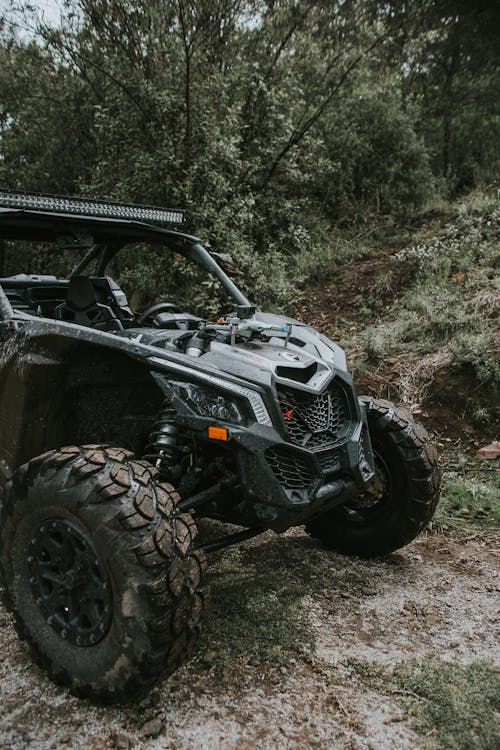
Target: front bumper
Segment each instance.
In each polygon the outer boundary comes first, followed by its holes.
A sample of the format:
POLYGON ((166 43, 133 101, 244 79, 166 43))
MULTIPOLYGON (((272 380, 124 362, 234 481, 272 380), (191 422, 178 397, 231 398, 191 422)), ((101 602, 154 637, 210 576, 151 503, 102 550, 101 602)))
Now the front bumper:
POLYGON ((270 527, 278 531, 300 523, 327 510, 354 495, 362 493, 368 486, 374 475, 372 452, 365 423, 362 419, 355 427, 349 438, 338 444, 317 452, 305 450, 284 441, 277 442, 271 439, 264 445, 261 438, 259 447, 243 440, 244 450, 237 452, 242 487, 247 498, 255 504, 266 506, 270 527), (274 509, 274 518, 270 519, 270 508, 274 509))
MULTIPOLYGON (((177 413, 176 423, 194 436, 196 443, 214 443, 208 439, 208 427, 213 425, 228 428, 230 440, 220 445, 220 449, 231 452, 237 470, 239 483, 238 496, 233 503, 242 517, 250 517, 277 531, 299 524, 364 491, 372 480, 374 473, 373 457, 364 411, 359 404, 349 375, 343 374, 328 387, 340 393, 345 400, 345 418, 341 429, 326 440, 303 438, 297 423, 293 429, 284 422, 280 425, 281 409, 275 409, 275 419, 280 428, 254 423, 248 426, 231 425, 195 415, 172 389, 169 396, 177 413), (305 440, 306 445, 297 445, 298 439, 305 440)), ((273 404, 280 404, 280 396, 278 391, 273 404)))

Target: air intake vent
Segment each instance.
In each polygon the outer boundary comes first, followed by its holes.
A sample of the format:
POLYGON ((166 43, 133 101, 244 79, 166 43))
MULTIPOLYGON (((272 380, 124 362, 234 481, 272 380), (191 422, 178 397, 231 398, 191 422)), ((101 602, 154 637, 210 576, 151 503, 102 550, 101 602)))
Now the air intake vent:
POLYGON ((322 451, 315 454, 315 458, 316 457, 323 471, 326 475, 339 471, 341 467, 341 461, 339 456, 336 450, 329 449, 331 450, 322 451))
POLYGON ((266 459, 274 473, 280 484, 289 489, 301 489, 308 488, 313 482, 315 478, 313 468, 305 457, 280 446, 270 447, 266 452, 266 459))
POLYGON ((276 374, 278 377, 287 379, 306 384, 311 380, 316 373, 318 368, 317 363, 313 363, 307 367, 303 368, 281 366, 277 366, 276 370, 276 374))

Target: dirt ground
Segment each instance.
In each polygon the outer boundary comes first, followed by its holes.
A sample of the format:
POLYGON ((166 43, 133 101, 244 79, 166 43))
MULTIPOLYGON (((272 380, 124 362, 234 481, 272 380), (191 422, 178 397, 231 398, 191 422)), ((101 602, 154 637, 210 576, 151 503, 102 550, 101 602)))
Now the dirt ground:
MULTIPOLYGON (((96 750, 107 748, 152 748, 190 749, 197 746, 222 750, 236 748, 333 748, 340 750, 385 750, 423 747, 422 737, 414 732, 401 710, 396 690, 380 692, 370 687, 359 669, 396 664, 415 657, 437 656, 442 660, 464 664, 482 660, 499 665, 497 606, 500 584, 494 551, 487 538, 453 539, 438 533, 424 535, 405 549, 380 561, 364 561, 325 551, 298 528, 280 538, 270 533, 217 556, 211 576, 213 581, 236 571, 242 576, 242 585, 258 598, 261 572, 300 584, 304 580, 302 605, 307 614, 308 628, 316 643, 315 648, 295 655, 280 667, 240 659, 241 672, 233 684, 217 675, 216 654, 208 651, 201 660, 187 666, 154 690, 141 704, 124 707, 95 707, 54 686, 32 662, 25 646, 16 638, 9 616, 0 609, 0 746, 7 748, 78 748, 96 750)), ((221 629, 237 615, 229 604, 219 616, 221 629)))

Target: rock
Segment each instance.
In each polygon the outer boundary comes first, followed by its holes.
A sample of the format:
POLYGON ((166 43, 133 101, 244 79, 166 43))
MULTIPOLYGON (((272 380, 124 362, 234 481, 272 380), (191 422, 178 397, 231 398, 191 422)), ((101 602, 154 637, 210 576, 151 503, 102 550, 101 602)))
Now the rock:
POLYGON ((149 721, 143 725, 142 729, 142 733, 144 737, 155 738, 159 736, 163 728, 163 721, 158 717, 149 721))
POLYGON ((134 743, 134 739, 126 733, 117 731, 112 736, 113 746, 121 750, 128 750, 133 747, 134 743))
POLYGON ((484 446, 477 451, 476 454, 479 458, 488 459, 494 459, 500 457, 500 441, 495 441, 490 444, 485 446, 484 446))
POLYGON ((219 656, 218 652, 213 650, 208 650, 203 657, 203 664, 207 666, 211 666, 217 662, 219 656))

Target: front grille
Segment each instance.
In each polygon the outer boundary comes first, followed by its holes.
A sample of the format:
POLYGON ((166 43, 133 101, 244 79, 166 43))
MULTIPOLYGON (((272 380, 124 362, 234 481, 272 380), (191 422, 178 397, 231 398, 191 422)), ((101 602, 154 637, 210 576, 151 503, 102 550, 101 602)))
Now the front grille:
POLYGON ((291 489, 297 489, 308 488, 313 482, 315 478, 313 467, 306 458, 295 453, 291 453, 289 449, 279 446, 270 447, 266 452, 266 459, 279 482, 284 486, 291 489))
POLYGON ((348 432, 350 424, 350 415, 346 396, 343 390, 334 384, 330 389, 321 394, 312 394, 289 388, 278 387, 278 399, 283 416, 291 441, 296 444, 314 451, 320 450, 334 444, 348 432))
POLYGON ((316 453, 315 456, 319 463, 322 470, 325 474, 329 474, 340 470, 341 466, 341 462, 337 452, 334 450, 329 450, 316 453))

